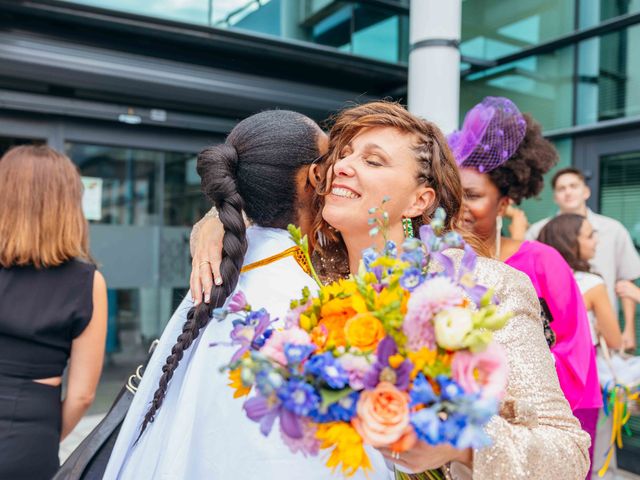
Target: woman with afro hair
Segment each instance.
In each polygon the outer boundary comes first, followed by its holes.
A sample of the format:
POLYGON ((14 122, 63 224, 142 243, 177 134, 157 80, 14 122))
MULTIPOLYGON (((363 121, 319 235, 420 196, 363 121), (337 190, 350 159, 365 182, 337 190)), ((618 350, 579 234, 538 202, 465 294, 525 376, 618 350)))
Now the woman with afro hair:
MULTIPOLYGON (((558 162, 558 155, 553 145, 543 137, 540 125, 529 115, 520 113, 518 109, 510 100, 500 97, 487 97, 467 113, 462 129, 450 135, 449 143, 459 166, 464 192, 463 226, 482 239, 494 257, 523 272, 529 276, 540 299, 542 316, 541 326, 544 330, 554 358, 560 384, 574 414, 580 421, 583 429, 591 435, 593 445, 599 408, 602 404, 587 314, 580 291, 574 279, 572 270, 560 254, 550 246, 534 241, 522 241, 502 236, 502 217, 512 205, 539 194, 543 187, 543 176, 558 162)), ((589 452, 592 460, 593 452, 592 446, 589 452)))

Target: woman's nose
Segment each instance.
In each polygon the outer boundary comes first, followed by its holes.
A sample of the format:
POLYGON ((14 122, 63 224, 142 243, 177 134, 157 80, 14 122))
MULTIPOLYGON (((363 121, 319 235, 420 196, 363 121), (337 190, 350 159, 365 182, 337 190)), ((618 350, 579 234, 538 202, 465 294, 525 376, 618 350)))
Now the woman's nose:
POLYGON ((340 159, 335 163, 334 167, 334 171, 336 176, 352 176, 356 173, 353 165, 352 156, 348 156, 340 159))

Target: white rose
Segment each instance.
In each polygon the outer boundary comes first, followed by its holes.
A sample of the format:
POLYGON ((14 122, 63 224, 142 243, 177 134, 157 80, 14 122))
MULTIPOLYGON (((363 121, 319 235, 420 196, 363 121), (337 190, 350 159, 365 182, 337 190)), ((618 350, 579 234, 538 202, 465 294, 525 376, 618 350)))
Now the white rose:
POLYGON ((457 350, 464 347, 463 340, 473 328, 472 315, 471 311, 463 308, 455 307, 441 312, 436 315, 434 319, 435 336, 438 344, 442 347, 448 350, 457 350))

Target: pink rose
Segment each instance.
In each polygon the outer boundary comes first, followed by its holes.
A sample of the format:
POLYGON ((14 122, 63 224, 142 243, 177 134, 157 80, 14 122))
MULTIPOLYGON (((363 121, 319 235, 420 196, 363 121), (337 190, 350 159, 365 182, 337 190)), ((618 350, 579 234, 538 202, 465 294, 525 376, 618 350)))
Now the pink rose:
POLYGON ((299 327, 292 327, 287 329, 274 331, 270 337, 266 340, 265 344, 260 350, 261 353, 284 366, 288 365, 284 351, 285 344, 306 345, 311 345, 311 340, 309 334, 299 327))
MULTIPOLYGON (((352 421, 353 426, 367 444, 377 447, 382 447, 392 445, 406 437, 411 437, 410 432, 412 428, 409 423, 409 395, 405 392, 401 391, 389 382, 380 382, 374 390, 366 390, 361 393, 357 406, 357 415, 352 421)), ((404 445, 405 449, 411 447, 410 442, 404 445)))
POLYGON ((483 351, 475 354, 468 351, 459 351, 455 353, 452 364, 452 373, 453 379, 459 383, 466 392, 477 392, 482 391, 483 398, 490 398, 494 397, 500 399, 503 397, 507 383, 508 367, 507 358, 502 347, 498 344, 492 343, 483 351))

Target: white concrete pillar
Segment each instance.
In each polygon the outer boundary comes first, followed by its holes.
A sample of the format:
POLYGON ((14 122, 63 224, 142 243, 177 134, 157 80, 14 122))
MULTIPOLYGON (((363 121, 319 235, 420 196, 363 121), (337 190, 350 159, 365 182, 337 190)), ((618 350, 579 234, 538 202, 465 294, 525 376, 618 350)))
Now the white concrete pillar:
POLYGON ((408 101, 409 111, 436 123, 447 134, 458 128, 460 76, 460 59, 459 46, 461 31, 461 0, 410 0, 410 39, 408 101))

